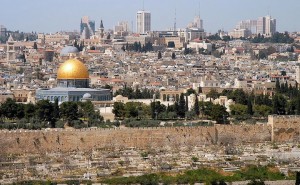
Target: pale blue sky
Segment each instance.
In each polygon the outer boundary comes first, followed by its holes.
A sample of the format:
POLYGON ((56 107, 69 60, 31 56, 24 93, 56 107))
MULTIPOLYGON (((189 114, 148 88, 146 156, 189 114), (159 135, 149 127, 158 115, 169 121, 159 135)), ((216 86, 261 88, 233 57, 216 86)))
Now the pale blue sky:
MULTIPOLYGON (((300 0, 288 0, 284 1, 280 0, 145 0, 144 4, 145 10, 151 11, 152 17, 152 30, 162 30, 173 27, 175 7, 177 12, 177 28, 184 28, 188 23, 192 21, 194 16, 199 14, 199 1, 201 17, 204 21, 204 29, 208 32, 214 33, 219 29, 223 29, 226 31, 233 29, 239 20, 251 19, 255 19, 260 16, 270 15, 277 19, 277 31, 300 31, 300 0)), ((111 28, 121 20, 126 20, 131 23, 132 20, 135 29, 135 15, 138 10, 142 9, 143 4, 143 0, 1 0, 0 4, 1 8, 0 13, 0 24, 4 25, 10 30, 46 32, 54 32, 64 30, 70 31, 75 30, 79 30, 79 24, 82 16, 87 15, 92 19, 96 21, 96 28, 99 28, 99 22, 102 17, 105 29, 111 28)))

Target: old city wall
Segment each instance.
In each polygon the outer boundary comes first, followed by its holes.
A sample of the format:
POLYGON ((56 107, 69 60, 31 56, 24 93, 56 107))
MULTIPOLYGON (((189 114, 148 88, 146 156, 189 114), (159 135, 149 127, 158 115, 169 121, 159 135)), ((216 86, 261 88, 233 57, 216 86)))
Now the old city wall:
POLYGON ((269 115, 268 119, 268 123, 271 127, 271 133, 272 133, 271 137, 273 142, 290 142, 299 141, 300 137, 299 132, 300 134, 300 116, 294 115, 285 116, 277 115, 269 115))
POLYGON ((225 145, 230 144, 238 144, 250 142, 263 142, 267 141, 280 142, 290 142, 299 141, 300 137, 300 116, 276 116, 270 115, 268 119, 268 124, 252 125, 217 125, 209 127, 172 127, 150 128, 134 128, 100 129, 92 129, 92 128, 76 130, 72 129, 52 129, 39 131, 21 130, 8 131, 6 130, 0 130, 0 144, 1 148, 0 153, 14 153, 18 154, 25 153, 64 152, 75 151, 88 151, 92 149, 110 149, 135 148, 144 149, 170 147, 175 149, 184 146, 190 147, 202 145, 217 144, 225 145))
POLYGON ((271 141, 271 127, 267 125, 254 125, 250 126, 228 125, 217 125, 210 127, 177 127, 155 128, 141 128, 107 129, 89 129, 73 130, 55 129, 39 131, 18 130, 14 131, 0 131, 0 144, 1 148, 0 153, 14 153, 18 154, 25 153, 63 152, 77 151, 88 151, 92 149, 118 149, 134 147, 135 148, 144 149, 170 147, 175 149, 184 146, 190 147, 208 144, 227 144, 232 143, 236 144, 244 142, 256 142, 271 141))

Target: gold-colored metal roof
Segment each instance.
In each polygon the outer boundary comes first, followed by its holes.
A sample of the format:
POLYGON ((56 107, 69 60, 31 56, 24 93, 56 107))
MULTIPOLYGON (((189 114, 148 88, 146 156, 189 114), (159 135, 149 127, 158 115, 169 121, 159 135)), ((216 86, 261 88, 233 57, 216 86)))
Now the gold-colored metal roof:
POLYGON ((65 61, 59 68, 57 74, 57 79, 89 79, 89 75, 87 67, 80 61, 77 59, 72 59, 65 61))

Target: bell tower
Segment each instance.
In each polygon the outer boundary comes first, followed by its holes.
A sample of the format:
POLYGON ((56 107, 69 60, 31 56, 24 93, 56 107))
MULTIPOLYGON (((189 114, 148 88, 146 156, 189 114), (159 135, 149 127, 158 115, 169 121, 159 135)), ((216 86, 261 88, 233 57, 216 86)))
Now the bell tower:
POLYGON ((11 64, 15 63, 15 45, 14 47, 15 41, 13 39, 12 35, 11 34, 7 42, 7 62, 10 67, 11 65, 11 64))
POLYGON ((104 29, 103 22, 101 19, 100 28, 100 38, 103 39, 104 37, 104 29))

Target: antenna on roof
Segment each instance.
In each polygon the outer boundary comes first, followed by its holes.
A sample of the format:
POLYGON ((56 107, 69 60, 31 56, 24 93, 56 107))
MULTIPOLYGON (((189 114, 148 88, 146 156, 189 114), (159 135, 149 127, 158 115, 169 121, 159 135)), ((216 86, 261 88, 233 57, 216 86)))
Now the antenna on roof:
POLYGON ((176 31, 176 9, 175 7, 175 11, 174 24, 174 30, 172 31, 176 31))
POLYGON ((143 0, 143 4, 141 5, 143 5, 142 9, 144 12, 144 0, 143 0))
POLYGON ((199 1, 199 18, 200 16, 200 10, 201 12, 200 7, 200 0, 199 1))

